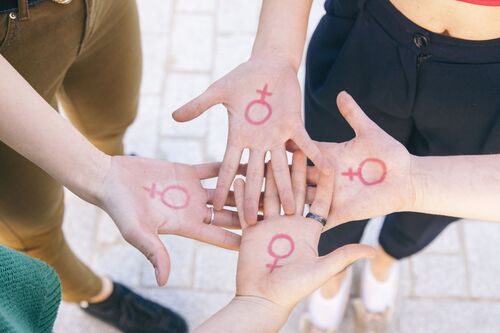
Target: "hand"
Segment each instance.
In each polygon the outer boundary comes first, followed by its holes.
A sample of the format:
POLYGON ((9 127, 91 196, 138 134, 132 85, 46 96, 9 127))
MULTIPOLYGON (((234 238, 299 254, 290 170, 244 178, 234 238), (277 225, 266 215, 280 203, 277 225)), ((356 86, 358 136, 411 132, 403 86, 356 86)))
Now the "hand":
MULTIPOLYGON (((244 183, 243 179, 236 179, 235 184, 235 197, 243 231, 237 270, 237 298, 243 298, 247 301, 251 298, 267 301, 269 308, 279 309, 287 313, 303 298, 322 285, 333 276, 340 272, 353 262, 359 259, 372 256, 375 252, 371 247, 363 245, 348 245, 341 248, 324 257, 318 257, 317 247, 323 227, 319 222, 311 219, 305 218, 298 214, 294 216, 280 216, 278 196, 274 193, 266 193, 264 205, 266 216, 263 221, 254 226, 249 226, 246 222, 243 215, 244 206, 244 183)), ((323 205, 324 201, 320 200, 312 204, 310 211, 321 216, 327 216, 330 205, 323 205)), ((266 192, 275 192, 275 187, 266 185, 266 192)), ((295 194, 300 197, 298 187, 295 194)), ((300 166, 295 170, 300 170, 300 166)))
MULTIPOLYGON (((396 211, 401 211, 411 206, 415 195, 410 176, 411 166, 411 156, 404 146, 387 134, 371 120, 370 120, 347 92, 342 92, 338 95, 337 103, 341 113, 355 131, 356 137, 348 142, 340 143, 320 143, 322 153, 328 158, 335 171, 335 177, 333 199, 328 221, 327 228, 331 228, 341 223, 369 218, 382 215, 396 211)), ((318 179, 319 171, 313 167, 308 170, 308 184, 313 186, 324 182, 318 179)), ((318 196, 313 188, 309 190, 307 202, 311 202, 313 198, 318 196)))
MULTIPOLYGON (((164 285, 167 281, 170 269, 170 261, 167 251, 158 234, 172 234, 186 237, 230 249, 239 249, 240 236, 218 227, 210 224, 212 210, 206 206, 211 202, 212 191, 203 189, 199 180, 217 176, 219 163, 192 166, 136 157, 122 157, 118 156, 111 159, 111 165, 99 192, 99 206, 109 214, 116 224, 125 239, 143 253, 150 261, 154 267, 157 281, 159 285, 164 285)), ((214 222, 222 224, 232 224, 237 218, 236 213, 228 211, 215 212, 215 218, 214 222)))
POLYGON ((194 119, 212 106, 221 103, 227 107, 229 118, 229 130, 227 146, 214 197, 214 207, 219 210, 223 207, 240 161, 243 148, 250 148, 250 155, 247 173, 247 183, 245 197, 245 217, 248 224, 253 225, 257 222, 258 204, 264 173, 264 161, 266 152, 270 151, 280 198, 286 215, 295 213, 295 207, 285 147, 287 140, 293 140, 315 164, 318 168, 328 173, 328 164, 322 156, 317 146, 312 142, 304 128, 301 116, 301 93, 295 69, 291 66, 285 65, 266 57, 261 57, 242 64, 227 75, 213 84, 201 95, 174 112, 173 116, 175 120, 182 122, 194 119))

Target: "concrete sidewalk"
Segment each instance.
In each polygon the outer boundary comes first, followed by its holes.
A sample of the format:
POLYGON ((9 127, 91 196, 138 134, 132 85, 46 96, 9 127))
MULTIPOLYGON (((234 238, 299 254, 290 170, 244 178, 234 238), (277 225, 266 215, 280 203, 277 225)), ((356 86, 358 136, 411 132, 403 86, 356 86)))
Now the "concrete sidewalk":
MULTIPOLYGON (((227 118, 225 110, 220 105, 190 123, 176 124, 169 116, 173 110, 207 88, 209 84, 249 57, 257 25, 260 0, 139 0, 145 64, 139 117, 126 136, 127 150, 145 156, 187 163, 197 163, 221 160, 225 149, 227 129, 227 118)), ((451 226, 426 250, 410 259, 402 261, 402 275, 399 314, 394 331, 403 333, 500 332, 500 224, 475 221, 462 221, 451 226)), ((69 194, 65 223, 66 235, 80 257, 97 271, 123 282, 145 295, 177 310, 187 318, 192 329, 227 303, 234 293, 237 254, 182 238, 169 236, 163 238, 172 258, 172 273, 167 287, 157 289, 152 268, 139 252, 124 242, 113 223, 105 213, 69 194)), ((62 304, 56 325, 55 332, 115 332, 117 331, 86 316, 74 305, 62 304)), ((297 332, 298 318, 304 307, 302 303, 295 310, 283 332, 297 332)), ((323 13, 322 0, 315 0, 310 26, 310 33, 323 13)), ((365 236, 367 242, 374 242, 381 223, 379 219, 372 222, 365 236)), ((352 332, 352 314, 350 310, 342 332, 352 332)))

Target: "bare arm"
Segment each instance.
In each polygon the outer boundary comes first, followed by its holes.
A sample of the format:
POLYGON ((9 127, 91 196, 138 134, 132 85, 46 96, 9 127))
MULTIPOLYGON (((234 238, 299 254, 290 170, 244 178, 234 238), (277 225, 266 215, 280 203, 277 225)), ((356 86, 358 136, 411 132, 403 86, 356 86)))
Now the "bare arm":
POLYGON ((105 173, 109 168, 110 158, 98 150, 90 143, 66 120, 59 115, 21 76, 0 54, 0 120, 0 140, 25 157, 43 169, 49 174, 85 200, 96 204, 96 194, 92 193, 92 189, 97 189, 102 181, 105 173))
POLYGON ((261 12, 259 27, 253 48, 252 57, 267 56, 271 56, 278 60, 283 60, 289 63, 297 71, 301 62, 307 30, 307 25, 312 3, 312 0, 291 0, 284 2, 281 0, 264 0, 261 12))
POLYGON ((415 191, 415 202, 411 210, 425 213, 445 215, 474 219, 500 221, 500 155, 479 155, 477 156, 418 157, 412 156, 412 167, 411 176, 415 191))

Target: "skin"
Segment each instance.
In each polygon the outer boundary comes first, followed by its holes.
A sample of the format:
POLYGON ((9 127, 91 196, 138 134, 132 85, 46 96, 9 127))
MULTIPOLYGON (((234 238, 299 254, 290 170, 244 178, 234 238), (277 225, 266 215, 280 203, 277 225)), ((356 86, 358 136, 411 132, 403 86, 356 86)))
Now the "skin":
MULTIPOLYGON (((98 150, 41 98, 4 58, 0 56, 0 71, 2 78, 0 82, 0 140, 37 165, 81 198, 102 208, 111 216, 125 239, 143 253, 151 262, 155 268, 158 285, 164 285, 167 281, 170 268, 168 253, 159 238, 159 234, 173 234, 195 239, 226 248, 235 249, 239 247, 240 237, 216 226, 207 224, 211 215, 206 203, 211 203, 213 192, 202 188, 200 180, 216 176, 219 171, 219 164, 211 164, 191 166, 135 157, 108 156, 98 150), (144 187, 150 186, 154 181, 160 187, 172 184, 179 184, 188 189, 190 196, 189 209, 176 210, 165 206, 157 199, 151 199, 144 187)), ((216 224, 233 224, 237 217, 235 212, 221 211, 215 214, 216 224)))
MULTIPOLYGON (((305 218, 299 213, 292 216, 280 216, 280 201, 272 171, 267 169, 266 190, 264 202, 265 212, 265 219, 252 227, 244 220, 245 184, 242 179, 237 179, 234 184, 236 204, 238 208, 242 230, 242 241, 238 259, 236 296, 229 304, 214 315, 194 331, 198 333, 209 332, 261 333, 278 332, 287 319, 294 306, 303 298, 358 259, 365 258, 373 255, 373 249, 364 245, 349 245, 341 248, 324 257, 318 257, 317 247, 323 226, 315 220, 305 218), (268 252, 268 246, 274 235, 286 234, 293 240, 295 247, 293 253, 278 262, 281 267, 276 268, 271 272, 267 265, 275 260, 268 252)), ((300 152, 296 155, 292 169, 292 178, 296 180, 294 188, 295 196, 303 206, 305 195, 303 184, 305 184, 306 158, 300 152)), ((322 198, 312 203, 310 211, 320 215, 327 214, 329 207, 322 198)), ((290 250, 289 244, 281 245, 277 243, 273 246, 275 253, 286 253, 290 250)))
POLYGON ((259 28, 250 59, 210 86, 207 91, 173 113, 174 120, 183 122, 194 119, 212 106, 218 104, 224 104, 228 111, 229 119, 229 130, 227 146, 214 197, 214 207, 221 210, 238 167, 243 149, 250 148, 250 154, 247 173, 247 183, 245 197, 245 217, 249 224, 255 224, 257 220, 258 205, 264 174, 264 160, 266 151, 270 151, 279 194, 286 215, 294 214, 296 209, 291 189, 291 180, 286 156, 285 143, 290 140, 296 143, 305 154, 325 173, 329 172, 328 164, 321 155, 318 147, 312 141, 305 130, 301 116, 301 91, 297 76, 297 71, 300 63, 304 45, 308 14, 312 0, 291 0, 286 11, 282 11, 282 0, 266 0, 263 4, 259 28), (266 83, 273 95, 266 98, 273 111, 271 118, 265 123, 257 126, 249 123, 245 120, 244 114, 248 103, 259 98, 255 89, 262 89, 266 83))
POLYGON ((454 0, 390 0, 393 5, 406 17, 418 25, 430 31, 451 36, 457 38, 469 40, 486 40, 500 38, 500 7, 485 6, 481 6, 454 0))
MULTIPOLYGON (((367 117, 351 96, 344 92, 337 97, 337 103, 341 113, 355 131, 356 137, 350 141, 343 143, 324 143, 320 148, 334 166, 335 181, 332 205, 328 218, 327 229, 348 221, 359 220, 379 216, 398 211, 410 211, 483 220, 500 221, 500 209, 498 209, 498 193, 500 193, 500 155, 429 157, 412 156, 401 144, 386 133, 367 117), (356 164, 368 156, 375 156, 383 160, 388 167, 386 179, 378 185, 367 186, 358 181, 352 182, 341 173, 349 167, 356 164)), ((371 265, 374 276, 380 281, 385 281, 395 260, 379 246, 371 265)), ((335 296, 344 276, 339 274, 326 283, 321 290, 322 295, 327 298, 335 296)), ((313 186, 327 180, 321 180, 319 171, 313 167, 308 170, 308 184, 313 186)), ((314 188, 309 188, 307 202, 316 196, 314 188)))

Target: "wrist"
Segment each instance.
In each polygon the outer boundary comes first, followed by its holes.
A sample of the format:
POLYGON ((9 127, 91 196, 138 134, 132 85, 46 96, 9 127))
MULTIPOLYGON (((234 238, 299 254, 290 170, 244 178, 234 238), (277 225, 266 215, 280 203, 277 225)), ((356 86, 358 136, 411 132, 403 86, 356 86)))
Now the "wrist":
POLYGON ((272 332, 279 331, 288 319, 291 310, 261 297, 253 296, 235 296, 229 305, 236 308, 247 316, 254 318, 259 318, 260 326, 261 330, 258 332, 272 332))
POLYGON ((83 193, 79 196, 83 199, 93 204, 100 206, 103 200, 102 196, 103 194, 103 185, 106 177, 111 167, 111 163, 112 157, 96 149, 95 149, 89 157, 89 163, 87 167, 87 173, 85 177, 85 182, 83 185, 83 193))
POLYGON ((289 52, 271 47, 267 48, 259 48, 259 50, 253 50, 251 55, 250 60, 259 61, 264 61, 268 65, 273 65, 286 68, 288 67, 297 73, 301 62, 301 57, 298 57, 289 52))

